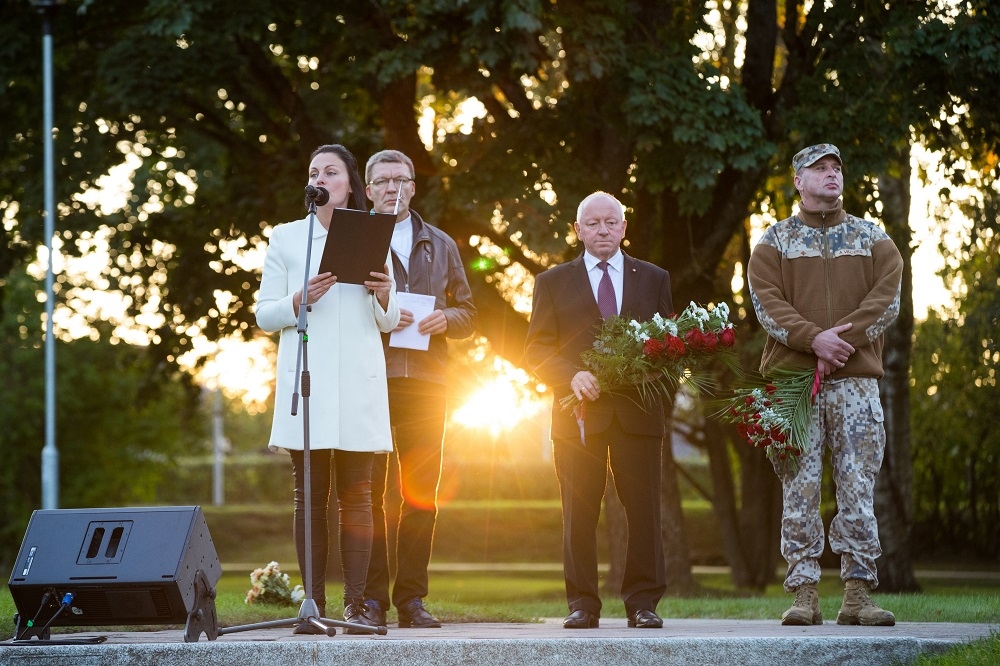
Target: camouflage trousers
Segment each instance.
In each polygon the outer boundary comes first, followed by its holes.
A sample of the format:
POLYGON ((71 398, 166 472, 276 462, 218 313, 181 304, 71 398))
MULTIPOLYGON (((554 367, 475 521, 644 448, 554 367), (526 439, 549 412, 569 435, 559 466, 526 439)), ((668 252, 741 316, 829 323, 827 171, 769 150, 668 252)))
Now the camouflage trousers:
POLYGON ((824 382, 816 398, 809 433, 809 450, 803 453, 798 473, 776 466, 783 487, 783 510, 781 530, 781 552, 788 564, 784 587, 788 592, 805 583, 816 583, 820 577, 819 559, 824 549, 824 528, 820 513, 821 490, 825 449, 831 450, 832 473, 836 488, 837 513, 830 524, 829 539, 832 551, 841 555, 841 577, 844 581, 852 578, 865 579, 873 589, 878 583, 875 560, 882 554, 873 506, 875 480, 882 463, 885 445, 885 433, 877 380, 873 378, 845 378, 824 382))

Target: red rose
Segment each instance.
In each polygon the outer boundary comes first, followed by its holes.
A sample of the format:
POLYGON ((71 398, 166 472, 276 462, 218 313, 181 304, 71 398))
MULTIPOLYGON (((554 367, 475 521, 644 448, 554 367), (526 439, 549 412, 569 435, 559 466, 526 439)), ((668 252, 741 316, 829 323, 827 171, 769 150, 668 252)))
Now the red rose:
POLYGON ((704 348, 703 335, 699 329, 695 328, 689 331, 685 334, 684 341, 691 350, 696 351, 700 351, 704 348))
POLYGON ((703 332, 699 329, 695 328, 690 330, 685 336, 684 340, 692 351, 703 351, 710 352, 715 351, 718 345, 718 340, 714 332, 703 332))
POLYGON ((644 343, 643 353, 650 358, 657 358, 664 353, 664 344, 659 340, 651 338, 644 343))
POLYGON ((663 350, 665 355, 672 360, 684 356, 687 350, 683 340, 676 336, 667 334, 663 341, 663 350))
POLYGON ((771 394, 775 393, 777 389, 775 385, 769 384, 765 385, 765 390, 767 394, 771 394))
POLYGON ((735 329, 731 327, 724 329, 719 336, 719 343, 726 348, 732 348, 735 344, 736 338, 735 329))
POLYGON ((703 351, 713 352, 717 349, 718 343, 718 339, 715 333, 711 331, 702 334, 703 351))

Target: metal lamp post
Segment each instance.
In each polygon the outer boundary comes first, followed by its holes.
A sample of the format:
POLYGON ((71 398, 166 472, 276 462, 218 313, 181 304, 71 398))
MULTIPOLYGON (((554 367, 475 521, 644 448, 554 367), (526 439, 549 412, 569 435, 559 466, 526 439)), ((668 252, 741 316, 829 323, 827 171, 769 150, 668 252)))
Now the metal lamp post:
POLYGON ((43 126, 44 148, 44 196, 45 212, 44 231, 47 249, 46 296, 45 378, 45 443, 42 453, 41 479, 43 509, 58 509, 58 454, 55 435, 55 357, 53 317, 54 311, 53 239, 55 227, 54 165, 52 59, 52 18, 58 5, 64 4, 65 0, 29 0, 43 17, 43 126))

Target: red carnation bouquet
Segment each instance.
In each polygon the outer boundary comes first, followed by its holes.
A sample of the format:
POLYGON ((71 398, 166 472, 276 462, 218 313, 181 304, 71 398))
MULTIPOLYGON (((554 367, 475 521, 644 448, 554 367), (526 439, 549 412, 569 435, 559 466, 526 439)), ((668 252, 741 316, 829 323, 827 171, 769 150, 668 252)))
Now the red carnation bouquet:
POLYGON ((788 464, 793 473, 798 471, 800 457, 808 448, 808 427, 811 419, 814 399, 819 389, 820 377, 816 369, 774 369, 761 385, 736 389, 732 398, 719 415, 723 420, 736 423, 739 434, 752 446, 764 449, 767 456, 777 468, 788 464))
MULTIPOLYGON (((729 307, 724 303, 706 309, 692 302, 681 314, 663 317, 657 313, 650 320, 642 322, 617 316, 605 319, 591 349, 586 350, 581 356, 584 367, 595 375, 603 393, 617 393, 625 389, 636 389, 644 403, 656 395, 665 396, 682 381, 690 383, 700 390, 710 389, 716 385, 710 374, 702 372, 710 362, 720 359, 732 367, 736 363, 732 350, 736 341, 735 330, 729 320, 729 307)), ((561 408, 575 410, 583 441, 583 424, 586 403, 580 401, 572 393, 560 399, 561 408)))

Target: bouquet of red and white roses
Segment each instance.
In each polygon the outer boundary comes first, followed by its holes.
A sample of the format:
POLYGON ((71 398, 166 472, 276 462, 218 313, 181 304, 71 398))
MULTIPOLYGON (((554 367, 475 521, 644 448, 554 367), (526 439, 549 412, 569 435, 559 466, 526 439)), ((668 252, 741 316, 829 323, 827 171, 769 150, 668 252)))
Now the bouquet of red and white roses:
POLYGON ((764 449, 767 456, 777 468, 788 464, 793 473, 798 470, 800 457, 808 448, 808 429, 811 418, 814 398, 819 388, 820 377, 817 370, 801 369, 774 369, 763 385, 736 389, 733 397, 720 415, 724 420, 735 423, 740 436, 755 447, 764 449))
MULTIPOLYGON (((614 393, 630 388, 636 388, 644 402, 655 395, 665 396, 683 380, 703 389, 715 386, 712 379, 698 372, 710 362, 718 359, 733 364, 732 348, 735 344, 735 330, 729 320, 729 308, 724 302, 708 309, 692 302, 680 315, 661 316, 657 313, 650 320, 642 322, 617 316, 605 319, 592 347, 581 355, 583 366, 595 376, 603 393, 614 393)), ((583 407, 573 393, 559 400, 564 409, 583 407)), ((578 422, 583 419, 578 409, 578 422)))

